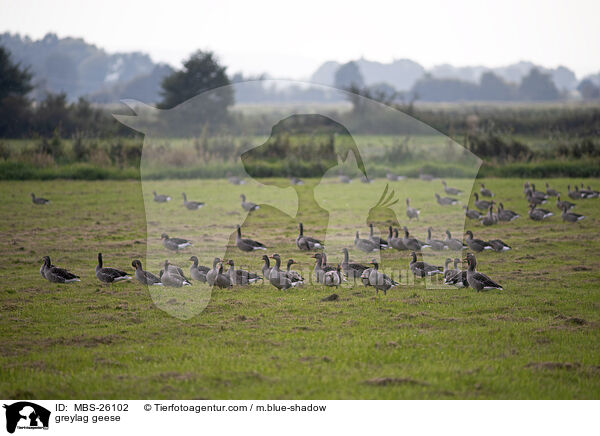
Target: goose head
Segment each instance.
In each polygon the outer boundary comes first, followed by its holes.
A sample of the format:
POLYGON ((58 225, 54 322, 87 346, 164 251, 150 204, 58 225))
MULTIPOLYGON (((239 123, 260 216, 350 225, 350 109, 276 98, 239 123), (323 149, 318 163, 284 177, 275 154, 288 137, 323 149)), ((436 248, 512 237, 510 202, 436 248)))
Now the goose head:
POLYGON ((411 253, 409 255, 410 258, 412 258, 412 262, 416 262, 417 260, 417 255, 415 251, 411 251, 411 253))
POLYGON ((466 235, 470 238, 468 239, 473 239, 473 234, 471 230, 467 230, 465 233, 465 235, 466 235))
POLYGON ((246 201, 246 196, 243 194, 241 194, 240 197, 243 203, 244 202, 246 201))
POLYGON ((475 200, 478 201, 479 201, 479 198, 478 193, 474 193, 475 200))
POLYGON ((132 267, 137 270, 138 269, 142 270, 142 265, 140 261, 139 260, 135 260, 133 261, 132 262, 132 267))
POLYGON ((192 256, 189 259, 189 261, 195 262, 193 263, 196 264, 198 263, 198 258, 196 256, 192 256))
POLYGON ((465 259, 467 262, 470 270, 474 270, 476 266, 476 259, 474 254, 472 253, 467 253, 465 259))
POLYGON ((379 264, 375 258, 373 258, 370 263, 372 266, 373 264, 374 269, 377 270, 378 270, 379 264))
POLYGON ((49 256, 45 256, 42 258, 42 262, 48 267, 51 265, 51 261, 49 256))
POLYGON ((161 236, 161 238, 159 239, 164 240, 168 240, 169 238, 169 237, 166 233, 162 233, 161 236))

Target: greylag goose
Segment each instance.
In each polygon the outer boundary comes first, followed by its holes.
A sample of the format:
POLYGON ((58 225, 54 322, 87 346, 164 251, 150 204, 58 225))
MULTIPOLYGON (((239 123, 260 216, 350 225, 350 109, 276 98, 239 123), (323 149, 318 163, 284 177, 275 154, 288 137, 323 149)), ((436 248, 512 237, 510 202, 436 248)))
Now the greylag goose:
POLYGON ((298 263, 293 259, 289 259, 287 263, 286 274, 287 277, 293 282, 299 282, 303 283, 304 282, 304 278, 297 272, 293 270, 291 270, 291 266, 298 263))
POLYGON ((422 249, 423 248, 427 248, 431 246, 409 236, 409 232, 406 226, 403 227, 404 233, 404 237, 402 238, 402 242, 405 247, 410 250, 418 251, 422 249))
POLYGON ((196 256, 192 256, 188 259, 194 263, 190 267, 190 275, 192 279, 198 281, 202 282, 206 282, 207 280, 206 276, 210 269, 208 266, 199 265, 199 261, 196 256))
POLYGON ((303 185, 305 184, 304 181, 297 177, 291 177, 290 179, 290 183, 293 185, 303 185))
POLYGON ((189 210, 197 210, 204 206, 205 203, 201 202, 193 201, 188 201, 185 193, 182 193, 184 206, 189 210))
POLYGON ((549 211, 544 209, 540 209, 536 208, 536 204, 532 203, 529 210, 529 215, 532 220, 541 221, 550 217, 554 215, 553 213, 549 211))
POLYGON ((433 180, 434 179, 433 175, 424 173, 421 173, 419 176, 420 180, 427 181, 429 182, 433 180))
POLYGON ((325 286, 334 287, 338 288, 340 284, 341 284, 343 280, 341 268, 339 263, 334 271, 329 271, 325 273, 323 279, 323 283, 325 286))
POLYGON ((144 271, 140 260, 135 260, 132 262, 132 266, 135 270, 135 278, 142 284, 151 286, 152 285, 162 286, 161 278, 158 277, 148 271, 144 271))
POLYGON ((557 196, 557 198, 556 205, 558 209, 562 211, 565 207, 569 210, 573 208, 576 205, 566 200, 562 201, 561 200, 560 192, 557 196))
POLYGON ((456 205, 458 202, 458 200, 454 198, 448 197, 442 197, 437 193, 434 194, 438 203, 439 204, 443 206, 452 205, 456 205))
POLYGON ((216 286, 220 288, 230 288, 232 285, 230 279, 227 275, 223 274, 223 267, 221 259, 217 257, 213 262, 213 268, 206 274, 207 283, 212 286, 216 286))
POLYGON ((568 185, 568 196, 573 199, 576 200, 580 199, 582 198, 581 194, 578 190, 577 186, 575 186, 575 190, 573 192, 571 189, 571 185, 568 185))
POLYGON ((581 220, 585 218, 585 216, 583 215, 568 211, 567 207, 566 205, 563 209, 561 216, 564 222, 565 221, 572 222, 576 222, 581 220))
POLYGON ((320 240, 304 235, 303 230, 303 223, 299 223, 299 234, 296 240, 296 244, 299 249, 307 251, 317 249, 324 249, 324 244, 320 240))
POLYGON ((443 251, 441 250, 449 249, 448 248, 444 242, 440 240, 431 238, 432 228, 433 227, 429 227, 427 230, 427 237, 425 242, 428 245, 433 249, 431 250, 439 251, 443 251))
POLYGON ((537 205, 544 204, 548 201, 547 200, 538 196, 539 197, 537 197, 533 195, 533 191, 530 190, 527 195, 526 197, 529 203, 537 205))
POLYGON ((380 249, 387 249, 389 248, 389 244, 387 240, 380 237, 374 235, 373 224, 369 223, 370 232, 369 236, 369 240, 370 240, 375 243, 378 244, 380 249))
POLYGON ((501 240, 499 239, 494 239, 487 242, 492 246, 492 247, 494 251, 499 252, 511 250, 511 247, 509 246, 501 240))
POLYGON ((386 178, 391 181, 398 181, 403 180, 407 177, 398 175, 389 172, 386 174, 386 178))
POLYGON ((480 187, 480 192, 482 196, 487 197, 492 197, 495 195, 490 191, 492 190, 487 189, 483 183, 480 183, 481 189, 480 187))
POLYGON ((404 244, 402 238, 399 238, 399 231, 397 228, 393 230, 393 237, 392 234, 392 228, 393 227, 389 226, 389 240, 391 247, 399 251, 407 250, 407 248, 404 244))
POLYGON ((342 183, 347 184, 351 183, 351 178, 345 175, 340 175, 339 177, 339 181, 342 183))
POLYGON ((360 183, 368 184, 372 183, 373 179, 371 179, 364 175, 362 175, 360 181, 362 182, 360 183))
POLYGON ((468 288, 469 286, 467 279, 467 270, 458 270, 458 264, 460 263, 460 259, 456 258, 454 261, 454 268, 457 272, 457 273, 449 277, 444 280, 444 284, 452 285, 458 288, 468 288))
POLYGON ((342 270, 345 275, 350 279, 354 279, 355 282, 368 267, 357 263, 350 263, 349 258, 349 252, 347 248, 343 248, 344 259, 341 264, 342 270))
POLYGON ((165 260, 164 266, 163 273, 161 277, 161 281, 164 286, 171 287, 178 287, 189 286, 192 284, 188 280, 181 275, 177 274, 174 270, 169 267, 169 261, 165 260))
POLYGON ((493 212, 493 206, 490 206, 488 210, 488 214, 481 218, 481 221, 484 226, 490 226, 498 223, 498 218, 493 212))
POLYGON ((479 209, 483 211, 487 211, 488 210, 490 206, 494 204, 494 201, 480 200, 479 199, 479 194, 475 193, 473 194, 475 198, 474 205, 479 209))
POLYGON ((241 227, 237 224, 236 245, 241 251, 247 252, 251 252, 257 250, 267 250, 266 246, 260 242, 250 239, 246 238, 242 238, 241 227))
POLYGON ((246 183, 244 179, 236 176, 228 176, 228 182, 234 185, 242 185, 246 183))
POLYGON ((228 273, 230 281, 233 286, 240 285, 248 285, 256 282, 262 278, 256 274, 248 271, 242 270, 235 270, 234 261, 231 259, 227 262, 230 267, 228 273))
POLYGON ((457 239, 453 238, 449 230, 446 230, 446 238, 444 241, 445 245, 451 250, 458 251, 458 250, 462 250, 465 246, 462 241, 457 239))
POLYGON ((427 276, 432 276, 436 274, 443 274, 439 267, 431 265, 423 261, 418 261, 416 252, 412 250, 411 255, 411 260, 409 263, 409 267, 412 273, 417 277, 423 278, 427 276))
POLYGON ((506 209, 505 210, 502 202, 499 203, 498 212, 498 219, 501 221, 509 222, 514 220, 520 217, 520 215, 515 212, 511 210, 506 209))
POLYGON ((536 191, 536 186, 532 182, 530 192, 532 197, 538 200, 546 200, 548 199, 548 195, 546 193, 538 191, 536 191))
POLYGON ((323 253, 315 253, 312 257, 316 259, 315 263, 314 272, 315 281, 322 284, 324 274, 329 271, 333 271, 334 268, 326 265, 323 261, 323 253))
MULTIPOLYGON (((185 280, 190 281, 185 275, 183 271, 179 266, 169 263, 168 268, 171 273, 178 275, 184 278, 185 280)), ((164 273, 164 269, 159 270, 159 278, 161 278, 164 273)))
POLYGON ((192 245, 191 241, 181 238, 171 238, 165 233, 161 234, 161 239, 164 247, 170 250, 177 252, 180 250, 192 245))
POLYGON ((523 186, 523 194, 525 194, 530 190, 530 186, 529 182, 526 181, 523 186))
POLYGON ((442 183, 443 184, 445 193, 449 195, 458 195, 462 193, 463 191, 459 189, 451 187, 448 187, 445 180, 442 180, 441 184, 442 183))
POLYGON ((33 204, 40 205, 44 205, 49 203, 50 201, 50 200, 40 197, 36 197, 34 193, 31 193, 32 200, 33 204))
POLYGON ((156 191, 153 191, 153 196, 154 196, 153 200, 156 202, 163 203, 167 202, 171 200, 171 197, 167 195, 157 194, 156 191))
POLYGON ((387 290, 400 284, 393 280, 385 274, 378 271, 379 265, 376 259, 372 259, 371 263, 373 267, 366 270, 362 273, 361 278, 364 284, 366 278, 368 285, 375 287, 377 295, 378 296, 379 289, 383 291, 385 296, 387 294, 387 290))
POLYGON ((106 283, 110 283, 132 279, 126 272, 113 268, 109 267, 103 267, 102 253, 98 253, 98 264, 96 267, 96 275, 98 279, 102 282, 106 283))
POLYGON ((418 220, 420 212, 421 211, 417 209, 410 206, 410 200, 408 197, 406 200, 406 214, 409 219, 415 218, 418 220))
POLYGON ((379 249, 379 244, 376 243, 368 239, 362 239, 359 237, 359 233, 357 230, 355 237, 354 244, 357 248, 366 253, 368 253, 379 249))
POLYGON ((240 195, 241 201, 241 206, 245 211, 250 212, 260 209, 258 205, 252 202, 246 201, 246 196, 243 194, 240 195))
POLYGON ((42 266, 40 270, 41 275, 47 280, 54 283, 69 283, 76 282, 80 281, 80 277, 74 274, 63 268, 60 268, 53 265, 52 264, 49 256, 44 256, 42 260, 43 262, 42 266))
POLYGON ((470 286, 477 291, 488 290, 494 289, 503 290, 502 286, 495 282, 483 273, 476 271, 477 262, 474 254, 468 252, 466 259, 468 263, 467 276, 467 281, 470 286))
POLYGON ((482 217, 481 213, 475 210, 467 208, 469 207, 465 205, 464 204, 463 208, 465 211, 465 216, 470 219, 477 220, 478 220, 482 217))
POLYGON ((592 190, 590 186, 586 188, 585 188, 583 183, 581 183, 581 189, 579 189, 579 190, 581 197, 586 199, 589 198, 598 198, 598 197, 600 193, 597 191, 592 190))
POLYGON ((459 271, 455 268, 453 269, 448 267, 449 264, 453 262, 453 259, 449 258, 446 258, 444 264, 444 269, 443 271, 445 280, 447 279, 458 272, 459 271))
POLYGON ((545 183, 546 189, 546 194, 549 196, 555 196, 559 195, 558 191, 557 191, 554 189, 550 188, 549 183, 547 182, 545 183))
POLYGON ((302 282, 293 282, 285 273, 280 270, 281 262, 281 258, 277 253, 270 257, 275 260, 275 265, 272 269, 270 274, 269 281, 272 285, 278 289, 285 290, 299 285, 302 282))
POLYGON ((266 280, 269 280, 272 267, 270 265, 270 260, 268 256, 263 254, 262 259, 264 262, 262 269, 263 278, 266 280))
POLYGON ((493 249, 490 243, 484 241, 480 239, 474 239, 472 231, 468 230, 466 232, 467 237, 466 243, 469 248, 476 252, 480 252, 484 250, 493 249))

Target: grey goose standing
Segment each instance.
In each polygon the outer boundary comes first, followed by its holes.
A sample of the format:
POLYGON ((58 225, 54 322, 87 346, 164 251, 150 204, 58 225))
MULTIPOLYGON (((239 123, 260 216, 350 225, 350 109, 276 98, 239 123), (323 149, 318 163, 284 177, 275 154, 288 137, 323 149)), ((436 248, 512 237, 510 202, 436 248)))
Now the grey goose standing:
POLYGON ((487 189, 483 183, 480 183, 481 189, 480 187, 480 192, 482 196, 487 197, 493 197, 494 195, 488 188, 487 189))
POLYGON ((498 223, 498 218, 493 212, 493 206, 490 206, 488 210, 488 214, 482 217, 481 221, 484 226, 490 226, 498 223))
POLYGON ((155 191, 153 191, 153 196, 154 196, 153 200, 156 202, 163 203, 167 202, 171 200, 171 197, 167 195, 157 194, 157 192, 155 191))
POLYGON ((443 181, 441 182, 444 187, 444 190, 446 194, 451 195, 458 195, 462 193, 463 191, 459 189, 451 187, 448 187, 445 180, 441 180, 443 181))
POLYGON ((547 182, 545 183, 546 189, 546 194, 549 196, 555 196, 559 195, 559 192, 554 189, 550 188, 549 183, 547 182))
POLYGON ((575 204, 568 201, 567 200, 561 201, 561 197, 560 192, 557 196, 556 205, 558 209, 562 211, 565 207, 569 210, 576 206, 575 205, 575 204))
POLYGON ((229 277, 223 274, 223 267, 222 262, 220 258, 216 257, 213 261, 213 266, 211 270, 207 273, 206 278, 207 283, 212 286, 216 286, 220 288, 230 288, 232 285, 229 277))
POLYGON ((427 237, 425 242, 428 245, 435 251, 441 251, 447 249, 448 249, 444 241, 436 239, 432 239, 431 237, 432 231, 432 227, 427 228, 427 237))
POLYGON ((475 239, 471 230, 467 230, 466 233, 467 236, 466 241, 467 246, 471 249, 476 252, 480 252, 484 250, 492 250, 493 248, 490 243, 487 242, 480 239, 475 239))
POLYGON ((487 242, 492 246, 492 247, 494 251, 499 252, 511 250, 511 247, 501 240, 499 239, 494 239, 487 242))
POLYGON ((548 199, 548 195, 545 193, 540 191, 536 191, 536 186, 532 182, 530 190, 528 195, 529 195, 536 199, 540 201, 544 201, 548 199))
POLYGON ((458 200, 454 198, 448 197, 442 197, 437 193, 434 194, 438 204, 443 205, 441 206, 456 205, 458 202, 458 200))
POLYGON ((322 284, 323 280, 324 274, 329 271, 333 271, 334 268, 326 265, 323 261, 323 253, 316 253, 311 257, 315 258, 314 275, 315 281, 322 284))
POLYGON ((463 208, 465 211, 465 216, 470 219, 474 220, 478 220, 482 217, 481 213, 473 209, 469 209, 467 205, 464 205, 463 208))
POLYGON ((264 265, 262 267, 262 271, 263 277, 265 280, 269 280, 270 274, 272 268, 270 265, 270 260, 268 256, 263 254, 262 259, 264 261, 264 265))
POLYGON ((378 236, 374 235, 373 224, 369 223, 370 232, 369 237, 370 240, 375 243, 378 244, 380 249, 385 249, 389 248, 389 244, 387 240, 378 236))
POLYGON ((366 253, 368 253, 379 249, 380 245, 374 242, 369 239, 361 239, 359 235, 359 231, 357 231, 355 236, 354 245, 360 250, 366 253))
POLYGON ((325 273, 323 279, 323 283, 325 286, 334 287, 338 288, 343 281, 342 270, 341 272, 341 267, 339 263, 334 271, 329 271, 325 273))
POLYGON ((408 197, 406 200, 406 214, 409 219, 409 220, 415 218, 418 220, 420 212, 421 211, 417 209, 410 206, 410 200, 408 197))
POLYGON ((503 290, 502 286, 500 285, 484 274, 477 271, 476 268, 477 263, 475 255, 471 253, 467 253, 466 259, 468 263, 467 276, 467 281, 470 286, 477 291, 488 290, 494 289, 503 290))
POLYGON ((343 248, 344 259, 341 264, 342 270, 345 275, 350 279, 354 279, 355 280, 360 278, 362 274, 368 267, 357 263, 350 263, 349 258, 349 252, 347 248, 343 248))
POLYGON ((543 209, 536 208, 536 204, 532 203, 529 210, 529 215, 532 220, 541 221, 545 219, 549 218, 554 215, 553 213, 547 210, 543 209))
POLYGON ((444 284, 452 285, 458 288, 468 288, 469 286, 467 279, 467 271, 458 269, 458 264, 460 263, 460 259, 456 258, 454 260, 454 268, 457 272, 444 280, 444 284))
POLYGON ((177 252, 180 250, 192 245, 191 241, 181 238, 171 238, 165 233, 161 234, 161 239, 164 247, 169 250, 177 252))
POLYGON ((242 238, 241 227, 237 224, 236 242, 236 246, 241 250, 245 252, 250 252, 258 250, 266 250, 266 246, 260 242, 247 238, 242 238))
POLYGON ((532 204, 538 205, 542 204, 544 204, 548 201, 546 199, 538 196, 534 196, 533 191, 530 190, 527 194, 526 197, 529 203, 532 204))
POLYGON ((173 269, 169 268, 169 261, 165 260, 163 273, 161 276, 161 281, 164 286, 171 287, 178 287, 189 286, 192 284, 188 280, 181 275, 174 271, 173 269))
POLYGON ((307 251, 317 249, 324 249, 324 244, 320 240, 304 235, 303 223, 299 223, 299 234, 296 239, 296 244, 299 249, 307 251))
POLYGON ((54 283, 69 283, 76 282, 80 281, 80 277, 74 274, 63 268, 60 268, 53 265, 52 264, 49 256, 44 256, 42 259, 43 263, 40 272, 43 277, 47 280, 54 283))
POLYGON ((258 205, 252 202, 250 202, 246 200, 246 196, 243 194, 240 195, 241 202, 241 206, 245 211, 250 212, 260 209, 258 205))
POLYGON ((274 254, 270 257, 275 260, 275 265, 272 269, 270 274, 269 281, 276 288, 281 290, 285 290, 299 285, 302 282, 293 282, 285 273, 280 270, 281 263, 281 259, 278 254, 274 254))
POLYGON ((373 268, 366 269, 361 276, 363 283, 366 278, 368 285, 372 286, 376 289, 377 297, 379 291, 382 290, 386 296, 387 294, 387 290, 398 285, 399 284, 385 274, 378 271, 379 265, 376 259, 372 259, 371 263, 373 266, 373 268))
POLYGON ((490 206, 494 204, 494 201, 480 200, 479 199, 479 195, 476 193, 474 193, 475 200, 474 203, 475 207, 483 211, 487 211, 488 210, 490 206))
POLYGON ((192 256, 188 259, 194 263, 190 267, 190 276, 193 280, 201 282, 206 282, 207 278, 206 276, 210 269, 208 266, 199 265, 199 261, 196 256, 192 256))
POLYGON ((108 283, 118 282, 124 280, 128 280, 132 278, 125 272, 114 268, 108 267, 104 267, 103 264, 102 253, 98 253, 98 263, 96 267, 96 276, 101 282, 108 283))
POLYGON ((581 194, 578 190, 577 186, 575 186, 575 190, 573 192, 571 189, 571 185, 568 185, 568 196, 573 199, 576 200, 580 199, 582 198, 581 194))
POLYGON ((586 217, 583 215, 572 212, 569 212, 566 206, 563 209, 561 216, 564 222, 565 221, 572 222, 576 222, 584 219, 586 217))
POLYGON ((498 206, 498 219, 501 221, 508 222, 513 221, 516 219, 520 217, 520 215, 515 212, 511 210, 506 209, 505 210, 502 202, 500 202, 498 206))
POLYGON ((262 279, 254 273, 240 269, 236 270, 234 265, 234 261, 231 259, 227 262, 230 267, 228 271, 229 277, 232 285, 241 285, 245 286, 256 282, 262 279))
POLYGON ((403 251, 408 249, 407 248, 404 244, 402 238, 399 238, 399 231, 397 228, 393 230, 393 236, 392 233, 392 228, 393 227, 389 226, 389 235, 388 239, 391 247, 399 251, 403 251))
POLYGON ((182 193, 184 206, 189 210, 197 210, 204 206, 205 203, 201 202, 193 201, 188 201, 185 193, 182 193))
MULTIPOLYGON (((188 281, 190 281, 185 275, 183 271, 180 267, 169 262, 168 268, 171 273, 178 275, 182 277, 188 281)), ((162 278, 163 275, 165 270, 161 269, 159 272, 159 278, 163 279, 162 278)))
POLYGON ((151 286, 153 285, 162 286, 161 278, 158 277, 148 271, 143 270, 142 263, 138 260, 132 261, 132 266, 135 270, 135 278, 142 284, 151 286))
POLYGON ((405 247, 410 250, 418 251, 422 249, 423 248, 427 248, 431 246, 429 245, 424 243, 415 238, 410 237, 408 229, 405 225, 403 228, 404 232, 404 235, 402 239, 402 242, 405 247))
POLYGON ((462 250, 464 247, 462 240, 460 240, 453 238, 449 230, 446 230, 446 238, 444 242, 449 249, 455 251, 462 250))
POLYGON ((40 197, 36 197, 34 193, 31 193, 32 200, 33 204, 40 205, 44 205, 49 203, 50 201, 50 200, 40 197))
POLYGON ((293 283, 296 282, 301 282, 298 284, 302 284, 304 283, 304 279, 297 271, 291 270, 291 266, 298 263, 293 259, 289 259, 287 263, 286 272, 285 270, 286 275, 293 283))
POLYGON ((439 267, 431 265, 423 261, 418 261, 416 252, 412 251, 410 255, 412 260, 409 263, 409 267, 412 273, 417 277, 423 278, 427 276, 432 276, 438 274, 443 274, 442 270, 439 267))

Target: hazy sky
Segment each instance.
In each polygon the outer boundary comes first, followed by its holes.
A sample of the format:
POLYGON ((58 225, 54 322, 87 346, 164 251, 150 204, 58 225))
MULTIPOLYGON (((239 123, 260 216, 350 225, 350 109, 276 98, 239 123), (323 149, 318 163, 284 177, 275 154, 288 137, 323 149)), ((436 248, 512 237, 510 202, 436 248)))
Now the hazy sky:
POLYGON ((197 48, 214 50, 231 73, 241 71, 247 74, 266 72, 277 78, 306 78, 325 60, 337 60, 343 62, 360 57, 385 62, 400 58, 409 58, 429 67, 438 64, 499 66, 522 60, 529 60, 547 67, 568 66, 579 76, 600 71, 600 0, 548 0, 544 1, 506 0, 490 2, 465 0, 389 1, 333 2, 305 0, 296 2, 252 0, 238 3, 230 1, 146 1, 106 0, 97 2, 70 0, 39 1, 27 0, 0 0, 0 31, 18 32, 38 39, 49 31, 64 36, 82 37, 110 52, 139 50, 149 53, 155 61, 164 61, 176 66, 197 48))

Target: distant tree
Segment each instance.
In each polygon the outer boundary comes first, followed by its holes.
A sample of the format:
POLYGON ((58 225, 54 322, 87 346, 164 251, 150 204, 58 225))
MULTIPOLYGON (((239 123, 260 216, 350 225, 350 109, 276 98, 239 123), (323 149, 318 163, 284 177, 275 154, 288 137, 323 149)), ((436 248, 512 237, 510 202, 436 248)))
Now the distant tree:
POLYGON ((415 83, 411 91, 412 95, 418 95, 420 100, 425 101, 446 101, 444 102, 459 101, 474 100, 478 98, 479 88, 477 84, 456 79, 444 78, 436 78, 426 74, 424 77, 415 83))
POLYGON ((340 89, 349 89, 350 87, 359 88, 364 88, 364 80, 358 66, 355 62, 352 61, 347 63, 340 66, 335 73, 334 78, 334 86, 340 89))
POLYGON ((584 79, 579 85, 577 89, 580 93, 583 99, 596 99, 600 98, 600 87, 598 86, 592 81, 588 79, 584 79))
POLYGON ((487 72, 482 75, 480 81, 480 98, 483 100, 511 100, 514 96, 513 88, 500 77, 492 72, 487 72))
POLYGON ((31 79, 31 75, 27 68, 22 68, 18 63, 14 63, 11 59, 10 53, 4 47, 0 46, 0 137, 10 137, 21 136, 27 130, 30 113, 30 102, 26 95, 32 90, 31 79))
POLYGON ((543 73, 534 67, 530 71, 528 75, 523 78, 519 87, 519 95, 521 99, 535 101, 557 100, 560 96, 559 92, 552 80, 551 75, 543 73))

